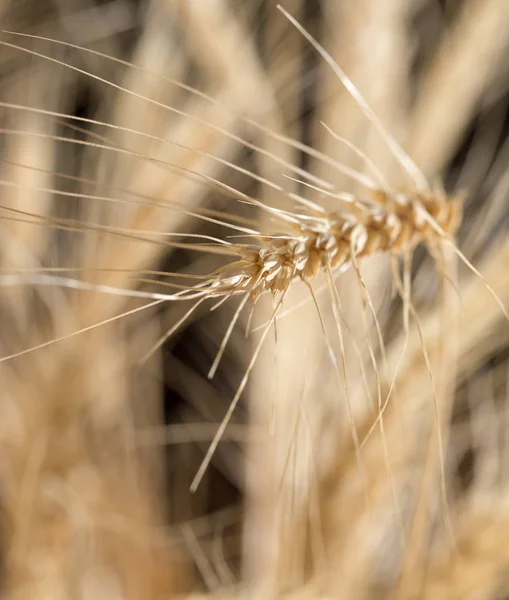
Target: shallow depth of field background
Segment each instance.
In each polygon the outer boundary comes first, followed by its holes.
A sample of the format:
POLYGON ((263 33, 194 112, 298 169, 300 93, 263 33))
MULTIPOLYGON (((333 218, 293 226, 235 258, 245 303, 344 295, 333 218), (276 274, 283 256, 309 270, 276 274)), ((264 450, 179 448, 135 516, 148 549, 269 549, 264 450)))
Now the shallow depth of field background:
MULTIPOLYGON (((434 405, 419 336, 414 324, 384 426, 392 473, 388 473, 378 428, 363 448, 365 473, 361 475, 353 453, 343 391, 335 378, 316 311, 310 302, 281 321, 261 353, 250 382, 196 494, 188 489, 249 361, 259 332, 245 338, 248 310, 236 326, 215 378, 206 376, 238 301, 226 302, 215 311, 200 310, 142 365, 140 359, 190 306, 167 302, 0 364, 0 417, 1 591, 6 599, 167 599, 178 595, 334 598, 504 599, 509 593, 509 417, 507 413, 509 326, 481 280, 460 267, 461 318, 457 333, 440 308, 440 276, 426 251, 417 249, 413 263, 413 297, 438 383, 450 398, 443 419, 449 511, 459 554, 452 552, 441 507, 434 405), (457 349, 457 371, 440 369, 440 349, 451 341, 457 349), (372 498, 371 511, 366 508, 363 476, 372 498)), ((85 46, 97 53, 4 32, 0 38, 0 272, 0 356, 8 356, 140 307, 146 300, 36 284, 35 273, 50 273, 129 290, 168 291, 167 283, 188 284, 190 280, 164 277, 164 272, 207 274, 224 264, 225 256, 173 247, 166 233, 202 233, 222 237, 235 233, 181 210, 258 226, 274 233, 272 222, 211 181, 211 177, 279 208, 292 209, 285 196, 259 182, 263 177, 334 209, 334 201, 300 185, 291 164, 354 194, 361 190, 334 168, 333 159, 361 171, 367 168, 358 155, 327 132, 321 121, 363 151, 395 186, 412 187, 376 131, 325 63, 269 0, 0 0, 0 28, 85 46), (332 158, 327 162, 286 141, 286 135, 332 158), (207 95, 173 84, 174 79, 207 95)), ((442 181, 449 193, 468 191, 458 244, 509 307, 509 142, 509 9, 505 0, 287 0, 282 4, 326 47, 364 95, 391 134, 407 149, 431 182, 442 181)), ((348 386, 359 431, 367 433, 377 416, 360 377, 359 354, 373 390, 375 380, 364 329, 358 282, 350 272, 340 278, 340 294, 352 334, 347 337, 348 386)), ((384 256, 368 259, 362 268, 382 326, 389 368, 394 370, 404 343, 401 302, 393 294, 390 261, 384 256)), ((367 318, 385 393, 389 385, 371 317, 367 318)), ((327 293, 319 296, 328 333, 337 336, 327 293)), ((270 316, 270 302, 259 302, 253 324, 260 325, 270 316)), ((295 286, 287 306, 306 298, 306 289, 295 286)))

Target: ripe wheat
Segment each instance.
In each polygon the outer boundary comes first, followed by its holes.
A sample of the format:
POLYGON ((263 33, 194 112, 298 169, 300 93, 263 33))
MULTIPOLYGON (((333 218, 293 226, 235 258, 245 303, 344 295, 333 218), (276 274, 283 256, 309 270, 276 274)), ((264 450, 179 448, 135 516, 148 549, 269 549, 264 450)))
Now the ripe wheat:
MULTIPOLYGON (((166 241, 157 240, 147 232, 123 230, 64 219, 41 220, 45 226, 80 231, 100 230, 109 235, 144 240, 164 246, 235 256, 231 262, 212 272, 201 275, 198 284, 182 286, 176 293, 153 293, 120 289, 49 274, 3 275, 0 282, 5 285, 33 284, 65 286, 113 294, 151 299, 151 303, 93 325, 98 328, 107 323, 164 302, 194 302, 186 313, 143 357, 143 362, 206 301, 213 300, 213 308, 233 297, 241 297, 208 375, 213 376, 239 317, 249 300, 255 305, 261 296, 270 295, 274 301, 270 320, 262 326, 262 333, 224 419, 219 428, 192 485, 195 490, 207 467, 243 392, 263 344, 278 318, 282 318, 284 302, 294 283, 303 282, 308 289, 319 314, 324 335, 339 382, 346 379, 342 346, 341 370, 331 348, 316 299, 315 278, 324 275, 331 298, 340 339, 345 326, 335 278, 349 268, 355 271, 362 286, 359 261, 377 253, 386 254, 393 259, 396 288, 405 306, 405 328, 408 329, 408 312, 413 310, 409 286, 409 265, 413 251, 423 243, 440 265, 445 247, 450 247, 479 275, 458 250, 454 240, 461 221, 463 196, 448 197, 441 189, 431 189, 415 165, 383 128, 351 82, 320 46, 287 14, 288 18, 299 28, 333 69, 374 126, 378 129, 403 168, 412 178, 415 187, 403 191, 392 189, 374 169, 374 180, 336 163, 328 157, 316 155, 351 176, 365 188, 354 195, 339 191, 325 181, 281 161, 279 163, 297 175, 302 186, 333 198, 341 208, 336 211, 326 210, 316 202, 295 194, 286 195, 298 205, 293 211, 272 207, 214 179, 181 167, 141 156, 163 168, 180 170, 186 176, 204 179, 206 183, 267 213, 277 224, 276 233, 260 231, 254 223, 239 223, 224 213, 215 214, 184 208, 175 201, 171 208, 193 217, 233 229, 237 233, 250 238, 250 242, 234 242, 216 237, 185 234, 191 240, 201 237, 205 244, 170 241, 176 232, 169 233, 166 241), (397 265, 400 258, 405 264, 405 274, 401 281, 397 265)), ((130 155, 135 154, 97 137, 92 143, 73 139, 74 144, 130 155)), ((376 425, 383 427, 382 415, 396 380, 395 374, 386 398, 382 401, 379 381, 379 415, 376 425)), ((70 337, 64 336, 0 359, 7 360, 70 337)), ((245 174, 283 193, 283 189, 270 181, 243 170, 245 174)), ((15 219, 31 219, 38 216, 9 208, 15 219)), ((358 455, 364 441, 358 439, 349 407, 354 442, 358 455)), ((258 152, 261 148, 237 137, 237 141, 258 152)), ((128 133, 145 136, 157 141, 162 139, 125 128, 128 133)), ((83 197, 106 202, 112 198, 88 195, 83 197)), ((164 105, 138 95, 141 99, 171 110, 164 105)), ((225 166, 240 171, 233 163, 221 160, 225 166)), ((376 319, 367 291, 364 297, 376 319)), ((17 131, 4 129, 2 133, 16 135, 17 131)), ((6 108, 17 109, 13 104, 3 103, 6 108)), ((150 206, 150 202, 137 200, 139 204, 150 206)), ((91 73, 80 70, 81 74, 94 77, 91 73)), ((87 122, 108 126, 104 123, 90 120, 87 122)), ((71 335, 76 335, 91 328, 87 327, 71 335)), ((224 135, 233 138, 233 134, 223 130, 224 135)), ((214 156, 201 153, 209 159, 216 160, 214 156)), ((69 142, 63 138, 52 137, 58 141, 69 142)), ((65 116, 45 111, 55 117, 65 116)), ((369 162, 361 152, 352 148, 361 156, 369 162)), ((180 116, 189 117, 180 110, 180 116)))

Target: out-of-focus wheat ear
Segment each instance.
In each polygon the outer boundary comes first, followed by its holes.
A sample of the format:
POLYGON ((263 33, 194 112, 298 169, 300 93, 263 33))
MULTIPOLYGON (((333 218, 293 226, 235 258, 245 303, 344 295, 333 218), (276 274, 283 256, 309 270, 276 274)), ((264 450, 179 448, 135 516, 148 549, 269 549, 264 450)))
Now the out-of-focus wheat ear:
MULTIPOLYGON (((40 214, 44 215, 50 212, 52 205, 51 192, 45 189, 51 180, 51 171, 54 165, 56 145, 51 136, 54 124, 50 121, 43 122, 33 115, 25 114, 17 119, 22 129, 48 135, 30 139, 30 136, 13 138, 4 134, 5 152, 4 157, 17 159, 30 167, 45 169, 47 173, 33 170, 20 168, 12 164, 2 164, 1 178, 13 182, 16 187, 2 195, 3 205, 12 208, 29 212, 36 210, 40 214)), ((27 252, 36 256, 42 254, 48 241, 47 232, 41 228, 35 236, 31 227, 20 224, 12 224, 8 227, 16 237, 18 243, 24 247, 27 252)), ((16 263, 16 255, 7 257, 9 264, 16 263)))
POLYGON ((461 6, 461 11, 452 28, 443 39, 442 46, 429 66, 420 85, 420 89, 411 120, 409 149, 427 175, 433 177, 441 171, 473 116, 480 100, 505 67, 505 59, 509 45, 509 16, 505 8, 504 0, 489 0, 485 2, 469 0, 461 6))
MULTIPOLYGON (((51 187, 51 173, 55 166, 57 150, 56 145, 50 138, 39 138, 33 145, 28 138, 18 139, 2 136, 2 161, 0 165, 0 179, 7 179, 16 183, 16 187, 2 190, 2 205, 7 208, 22 210, 29 212, 36 210, 45 216, 53 210, 52 194, 45 187, 51 187), (18 160, 35 168, 30 172, 16 165, 5 163, 9 158, 18 160), (40 188, 33 192, 32 187, 40 188)), ((50 245, 51 237, 49 230, 43 227, 34 228, 21 219, 2 222, 1 263, 3 267, 14 265, 21 268, 37 266, 50 245)), ((21 97, 42 105, 54 108, 60 105, 59 93, 66 88, 68 82, 65 77, 59 84, 52 86, 51 70, 42 65, 34 64, 24 70, 23 74, 12 82, 8 78, 4 83, 2 90, 3 97, 16 102, 21 97), (38 93, 37 88, 47 90, 44 94, 38 93)), ((13 288, 9 294, 3 294, 2 300, 4 315, 8 312, 13 322, 26 331, 32 319, 30 306, 25 292, 13 288)), ((6 111, 2 111, 2 122, 28 129, 33 132, 50 136, 54 133, 55 125, 53 120, 42 121, 32 114, 13 115, 6 111)))
POLYGON ((125 466, 112 451, 117 444, 105 435, 116 422, 115 410, 110 410, 122 392, 124 357, 105 328, 79 339, 75 338, 64 346, 56 346, 18 360, 30 374, 30 378, 21 377, 10 365, 2 364, 3 379, 10 398, 11 411, 2 409, 1 442, 6 469, 3 473, 4 500, 12 519, 12 536, 6 539, 6 590, 13 594, 51 598, 71 588, 84 590, 97 573, 102 585, 113 584, 130 598, 142 598, 141 592, 155 594, 158 586, 164 587, 167 593, 174 589, 172 554, 157 546, 150 496, 139 480, 134 456, 125 466), (19 432, 12 430, 12 408, 17 416, 19 432), (95 420, 90 413, 99 410, 102 418, 95 420), (75 568, 76 553, 80 556, 79 568, 75 568), (164 556, 165 565, 155 563, 164 556), (101 398, 98 387, 107 397, 101 398), (88 403, 93 398, 93 409, 88 403))
POLYGON ((225 0, 213 0, 205 6, 198 0, 187 2, 181 14, 186 28, 186 35, 190 51, 202 65, 205 71, 218 81, 220 86, 224 86, 231 91, 231 107, 254 118, 268 119, 277 125, 278 118, 273 97, 273 91, 262 68, 253 43, 244 23, 233 15, 231 9, 225 0), (222 30, 221 43, 217 43, 217 30, 222 30))
MULTIPOLYGON (((470 493, 472 505, 481 505, 487 496, 497 494, 499 486, 505 486, 504 474, 502 471, 501 464, 505 457, 501 433, 505 431, 504 418, 500 419, 501 415, 497 405, 497 391, 493 381, 498 377, 496 368, 475 378, 467 384, 466 399, 470 414, 468 422, 468 436, 472 440, 471 445, 475 448, 476 456, 472 477, 473 481, 470 493)), ((462 436, 464 440, 467 436, 462 436)))
POLYGON ((437 547, 427 569, 421 597, 426 600, 443 600, 473 597, 493 598, 507 582, 506 575, 509 562, 509 550, 506 543, 509 527, 505 502, 496 497, 490 500, 488 509, 481 507, 477 508, 467 504, 458 515, 458 556, 450 553, 442 543, 437 547))
MULTIPOLYGON (((352 445, 345 447, 344 440, 349 428, 346 423, 340 423, 335 432, 336 451, 323 467, 321 482, 321 511, 328 558, 329 573, 316 572, 314 576, 330 594, 346 592, 349 597, 371 597, 373 582, 370 576, 386 554, 388 544, 394 545, 395 557, 399 558, 403 550, 399 541, 398 517, 394 510, 393 488, 387 474, 379 425, 375 427, 375 431, 367 440, 362 453, 369 484, 369 491, 373 506, 373 518, 366 512, 364 504, 359 501, 359 490, 358 470, 352 445)), ((384 432, 392 459, 391 465, 398 493, 407 485, 408 468, 415 450, 416 440, 411 436, 401 436, 401 416, 391 402, 384 416, 384 432)), ((364 419, 358 419, 359 436, 365 440, 368 432, 378 420, 378 411, 376 407, 364 419)), ((406 426, 418 431, 421 414, 408 404, 403 407, 406 426)))
POLYGON ((422 552, 429 540, 430 526, 429 508, 436 489, 436 472, 438 464, 439 471, 442 511, 450 539, 454 542, 450 518, 449 508, 446 491, 445 458, 443 439, 444 426, 443 421, 444 409, 448 415, 448 406, 444 406, 443 399, 438 394, 422 327, 416 314, 414 314, 424 359, 432 388, 435 418, 427 428, 427 440, 421 466, 421 478, 418 484, 406 537, 405 550, 398 589, 399 597, 404 599, 415 582, 414 577, 416 570, 420 568, 422 552))

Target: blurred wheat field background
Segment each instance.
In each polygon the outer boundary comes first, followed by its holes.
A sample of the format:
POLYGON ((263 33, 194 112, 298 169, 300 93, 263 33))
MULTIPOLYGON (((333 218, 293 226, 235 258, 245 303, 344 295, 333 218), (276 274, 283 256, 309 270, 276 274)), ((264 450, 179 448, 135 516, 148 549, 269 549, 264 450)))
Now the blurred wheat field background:
MULTIPOLYGON (((319 189, 324 181, 344 193, 360 194, 360 185, 337 164, 372 176, 365 154, 391 185, 408 192, 413 185, 377 130, 320 55, 278 9, 276 1, 176 0, 4 0, 0 5, 1 220, 0 225, 0 388, 1 592, 8 599, 160 599, 186 597, 469 599, 503 599, 509 596, 509 419, 507 414, 509 325, 483 280, 461 264, 457 282, 440 272, 440 264, 420 246, 414 251, 411 272, 412 301, 419 316, 405 331, 405 307, 398 294, 390 258, 382 253, 362 260, 361 271, 380 324, 382 344, 354 268, 336 278, 345 318, 344 337, 347 383, 339 385, 330 356, 342 354, 333 307, 321 278, 314 287, 323 327, 306 285, 293 284, 274 332, 270 331, 230 421, 195 492, 189 489, 248 366, 274 306, 265 296, 240 314, 213 379, 207 375, 239 304, 236 297, 201 304, 186 318, 191 302, 162 302, 152 294, 177 294, 232 261, 227 245, 211 244, 211 237, 235 244, 242 232, 224 224, 279 234, 273 215, 245 201, 247 195, 279 211, 294 211, 297 194, 334 212, 339 202, 319 189), (377 388, 386 398, 394 376, 396 384, 380 426, 377 388), (440 403, 437 412, 422 343, 427 350, 440 403), (364 443, 358 461, 350 418, 364 443)), ((387 130, 405 148, 431 183, 442 181, 449 195, 467 190, 457 245, 509 307, 508 195, 509 191, 509 7, 504 0, 286 0, 282 5, 326 48, 366 99, 387 130)))

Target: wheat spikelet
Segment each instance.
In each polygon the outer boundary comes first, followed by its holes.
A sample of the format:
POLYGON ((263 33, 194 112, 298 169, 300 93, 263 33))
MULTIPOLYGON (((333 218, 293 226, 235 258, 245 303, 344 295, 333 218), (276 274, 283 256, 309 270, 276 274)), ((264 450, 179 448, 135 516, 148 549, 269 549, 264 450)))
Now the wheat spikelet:
MULTIPOLYGON (((143 380, 164 372, 158 368, 186 324, 224 335, 205 358, 192 354, 217 381, 211 382, 193 372, 179 355, 171 358, 164 375, 181 394, 192 399, 188 421, 161 432, 151 422, 142 436, 148 465, 161 475, 160 452, 148 452, 149 445, 195 439, 199 453, 184 448, 173 456, 195 474, 203 452, 210 448, 193 487, 206 468, 221 437, 250 443, 243 557, 244 583, 261 573, 258 590, 264 598, 289 588, 288 595, 380 597, 374 580, 384 579, 383 592, 407 598, 419 572, 427 579, 424 589, 451 589, 437 567, 426 571, 420 558, 435 542, 428 534, 434 523, 437 461, 448 474, 449 456, 437 458, 437 443, 447 444, 455 389, 454 344, 443 336, 454 329, 451 317, 444 328, 435 317, 418 320, 410 258, 425 245, 445 284, 459 287, 471 318, 457 335, 459 376, 486 358, 487 346, 500 348, 505 342, 493 332, 499 322, 495 308, 481 307, 486 287, 481 278, 461 287, 445 269, 461 220, 463 198, 429 186, 409 159, 389 140, 399 162, 415 184, 391 186, 381 167, 387 156, 368 157, 377 146, 354 133, 373 126, 353 120, 348 140, 326 125, 327 137, 363 163, 359 171, 339 161, 335 150, 319 151, 320 139, 312 148, 283 134, 282 123, 300 114, 297 102, 280 115, 272 93, 282 67, 264 72, 252 48, 242 57, 235 51, 247 34, 243 20, 221 1, 204 8, 190 2, 176 18, 189 27, 189 53, 218 89, 205 93, 186 84, 175 87, 186 62, 165 39, 162 5, 153 2, 137 58, 150 67, 133 68, 125 60, 111 65, 104 51, 93 55, 61 44, 52 56, 68 75, 118 95, 112 111, 90 120, 66 116, 66 107, 9 98, 0 108, 20 121, 2 125, 3 136, 13 147, 61 149, 88 157, 87 170, 66 179, 43 149, 46 160, 35 164, 23 152, 5 157, 5 172, 3 219, 21 245, 35 255, 65 232, 82 239, 75 256, 37 264, 20 258, 14 241, 0 277, 9 311, 22 313, 18 299, 34 293, 45 298, 61 298, 57 319, 30 336, 18 334, 27 324, 30 304, 1 356, 14 405, 31 406, 21 382, 10 377, 18 365, 31 373, 32 387, 47 391, 38 421, 41 431, 53 432, 60 422, 70 436, 54 435, 47 454, 29 440, 41 437, 33 424, 17 450, 6 444, 7 461, 15 472, 5 503, 11 513, 20 489, 30 488, 13 522, 17 547, 52 547, 48 595, 65 588, 63 582, 80 580, 67 577, 65 553, 76 530, 65 509, 58 512, 48 528, 63 533, 46 535, 44 486, 29 478, 37 471, 41 482, 69 479, 81 491, 99 471, 99 495, 85 502, 96 531, 108 515, 126 516, 135 523, 129 534, 141 543, 130 546, 123 535, 83 533, 101 542, 95 558, 104 570, 87 563, 84 594, 114 594, 121 588, 127 597, 165 597, 180 586, 176 568, 162 576, 176 555, 162 552, 154 525, 160 518, 151 492, 138 494, 138 468, 119 469, 117 460, 90 460, 94 452, 82 424, 90 422, 96 439, 110 438, 114 453, 138 438, 139 419, 162 421, 160 413, 145 415, 138 399, 159 398, 154 382, 131 403, 126 371, 143 380), (368 282, 373 257, 391 257, 395 292, 402 304, 404 332, 385 349, 385 329, 376 322, 378 301, 368 282), (225 428, 253 374, 252 413, 258 410, 262 425, 246 436, 240 423, 225 428), (289 365, 284 345, 296 353, 311 340, 302 360, 321 366, 319 388, 289 365), (65 374, 79 370, 83 354, 95 357, 83 374, 62 421, 59 386, 72 391, 65 374), (246 365, 233 368, 231 356, 242 346, 242 327, 263 332, 246 365), (220 393, 224 364, 243 379, 236 392, 220 393), (301 293, 313 319, 297 314, 292 326, 290 295, 301 293), (419 491, 420 479, 407 473, 423 463, 426 446, 431 483, 419 491), (132 337, 131 318, 138 333, 128 361, 118 357, 127 337, 132 337), (234 398, 221 428, 192 422, 202 418, 219 421, 230 398, 234 398), (83 205, 79 215, 54 208, 64 199, 83 205), (383 561, 386 542, 392 562, 381 577, 374 566, 383 561), (395 540, 407 527, 411 552, 405 553, 395 540), (190 270, 163 264, 178 252, 190 270), (161 337, 151 306, 161 308, 164 333, 161 337), (424 508, 412 529, 409 515, 419 501, 424 508), (260 352, 274 329, 275 353, 260 352), (245 309, 250 305, 263 322, 252 326, 245 309), (346 425, 337 407, 347 401, 350 420, 346 425), (357 186, 353 192, 336 179, 345 176, 357 186), (351 384, 357 360, 363 379, 351 384), (410 587, 398 583, 399 570, 410 580, 410 587), (42 377, 35 377, 31 365, 40 361, 42 377), (229 32, 218 45, 216 28, 229 32), (37 535, 26 541, 29 522, 37 535), (345 316, 351 302, 356 319, 345 316), (171 69, 170 79, 154 72, 171 69), (117 372, 120 385, 107 384, 117 372), (299 151, 308 158, 296 165, 299 151), (193 230, 198 222, 212 229, 193 230)), ((212 589, 236 581, 223 555, 221 526, 203 542, 194 522, 177 534, 205 585, 212 589)), ((205 479, 193 500, 187 494, 190 477, 181 475, 171 492, 180 513, 189 517, 215 487, 205 479)), ((364 3, 367 14, 387 33, 401 30, 406 8, 394 1, 388 13, 364 3)), ((237 466, 238 447, 227 443, 214 464, 240 486, 246 470, 237 466)), ((23 551, 11 554, 12 592, 40 576, 44 560, 27 576, 23 551)), ((504 301, 503 251, 481 270, 504 301)), ((415 155, 431 174, 443 157, 437 153, 430 169, 420 132, 415 155)), ((46 62, 34 38, 25 38, 34 64, 46 62)), ((275 18, 264 41, 267 49, 284 28, 275 18)), ((295 77, 298 67, 290 52, 281 61, 295 77)), ((4 52, 15 52, 12 36, 4 34, 4 52)), ((379 291, 390 277, 387 269, 378 275, 379 291)), ((299 1, 289 12, 303 15, 299 1)), ((491 55, 499 53, 500 44, 494 40, 491 55)), ((237 595, 222 588, 216 596, 237 595)), ((458 111, 455 128, 467 113, 458 111)), ((397 84, 387 95, 404 92, 397 84)), ((287 128, 299 134, 298 121, 287 128)), ((44 305, 57 314, 55 302, 44 305)))

